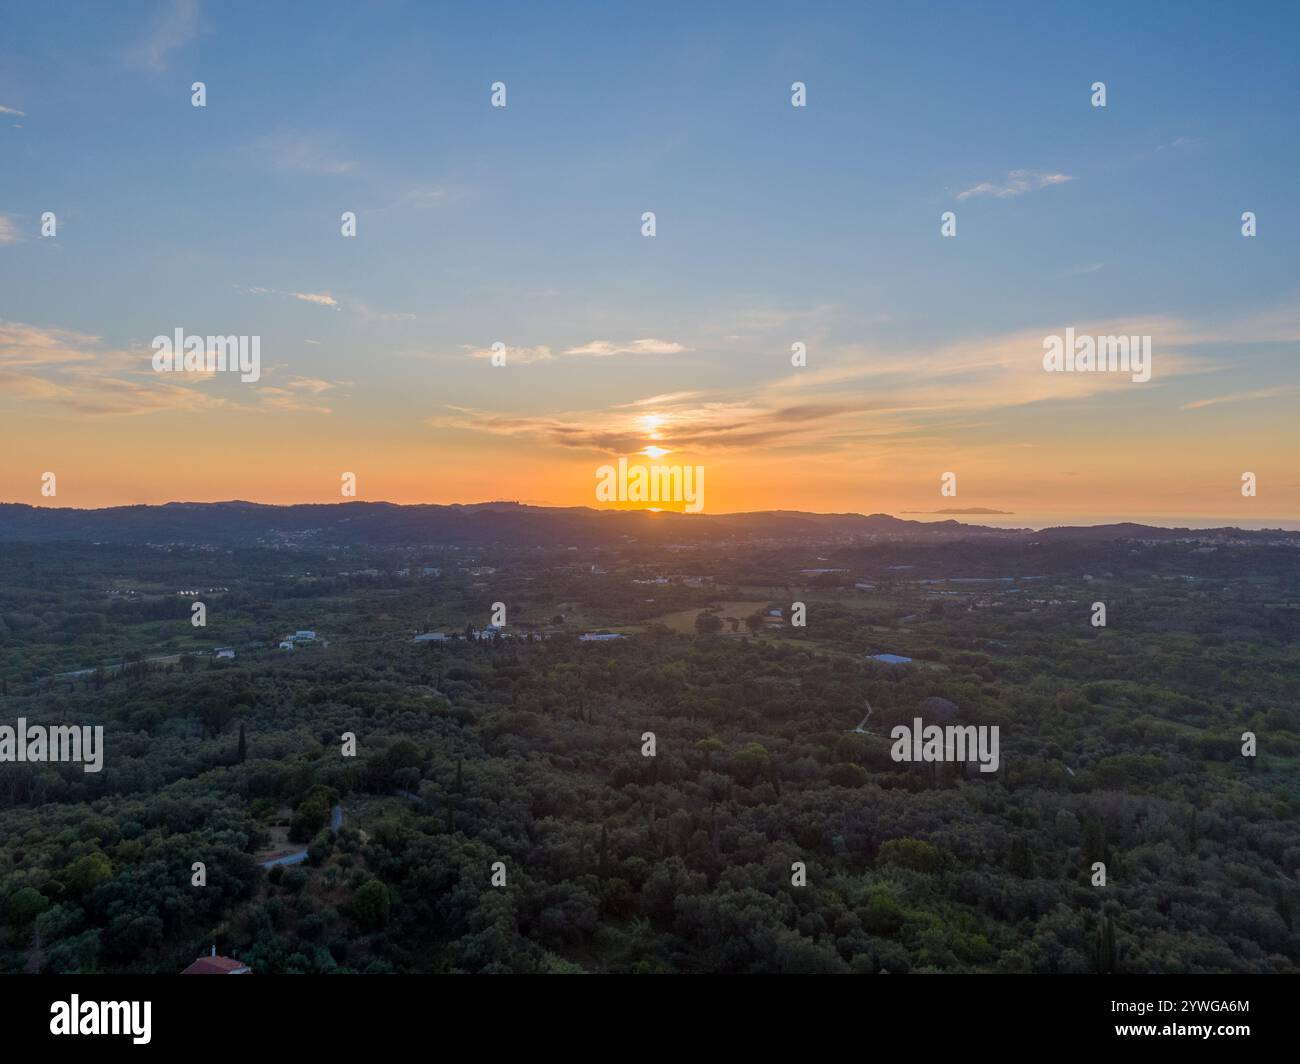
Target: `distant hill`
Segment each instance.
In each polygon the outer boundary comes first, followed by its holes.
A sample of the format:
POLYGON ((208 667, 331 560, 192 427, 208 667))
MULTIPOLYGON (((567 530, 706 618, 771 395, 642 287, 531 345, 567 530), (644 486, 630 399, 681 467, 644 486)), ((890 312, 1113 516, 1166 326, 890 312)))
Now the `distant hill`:
POLYGON ((994 537, 1002 541, 1031 540, 1181 539, 1300 542, 1299 532, 1171 529, 1129 523, 1041 530, 999 529, 953 521, 912 522, 885 514, 820 514, 786 510, 714 515, 540 507, 507 502, 460 505, 404 505, 364 502, 280 506, 234 501, 116 507, 92 510, 34 507, 24 504, 0 504, 0 542, 43 542, 69 540, 116 543, 174 543, 234 546, 249 544, 389 545, 420 544, 527 546, 590 546, 628 540, 668 544, 701 544, 731 541, 789 540, 830 541, 877 537, 925 540, 994 537))
POLYGON ((1010 516, 1014 515, 1014 511, 1007 511, 985 507, 969 507, 967 508, 949 508, 926 511, 901 511, 904 515, 915 514, 958 515, 1001 515, 1010 516))

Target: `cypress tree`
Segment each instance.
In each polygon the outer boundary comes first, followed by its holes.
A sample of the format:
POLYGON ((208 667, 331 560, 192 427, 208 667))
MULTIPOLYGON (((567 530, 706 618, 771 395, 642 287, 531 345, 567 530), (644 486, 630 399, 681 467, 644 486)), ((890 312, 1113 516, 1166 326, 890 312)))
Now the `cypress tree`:
POLYGON ((1097 971, 1102 974, 1115 973, 1117 959, 1117 950, 1115 938, 1113 920, 1108 916, 1104 916, 1099 927, 1096 957, 1097 971))

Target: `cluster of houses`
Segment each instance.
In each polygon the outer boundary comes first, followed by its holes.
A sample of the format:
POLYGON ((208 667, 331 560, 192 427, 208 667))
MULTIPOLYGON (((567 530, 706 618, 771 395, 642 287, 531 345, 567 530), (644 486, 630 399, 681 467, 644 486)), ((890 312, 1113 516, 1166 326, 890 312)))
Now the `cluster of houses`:
POLYGON ((419 643, 442 643, 453 639, 490 640, 494 638, 508 639, 512 637, 506 631, 504 626, 496 625, 489 625, 481 629, 470 625, 465 634, 450 634, 439 632, 428 632, 415 635, 413 641, 419 643))
POLYGON ((294 633, 284 638, 279 644, 279 649, 292 651, 299 645, 315 643, 316 639, 316 632, 308 630, 299 630, 294 633))
MULTIPOLYGON (((699 588, 714 583, 714 578, 710 576, 676 575, 669 575, 643 579, 633 579, 633 584, 646 585, 680 585, 699 588)), ((591 571, 596 572, 596 566, 591 571)), ((601 568, 600 573, 606 572, 601 568)))
MULTIPOLYGON (((490 640, 496 638, 502 639, 521 638, 527 640, 548 638, 548 632, 528 632, 515 636, 505 630, 505 626, 489 625, 481 629, 471 626, 465 635, 436 632, 428 632, 415 635, 412 642, 441 644, 453 639, 490 640)), ((621 633, 588 633, 580 636, 578 640, 586 642, 604 642, 625 638, 621 633)))

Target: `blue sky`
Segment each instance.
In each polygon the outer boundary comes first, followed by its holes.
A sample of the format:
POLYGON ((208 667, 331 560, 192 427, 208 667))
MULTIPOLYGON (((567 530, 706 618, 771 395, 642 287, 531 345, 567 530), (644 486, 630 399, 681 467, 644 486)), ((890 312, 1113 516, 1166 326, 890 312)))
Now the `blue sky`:
MULTIPOLYGON (((1098 418, 1175 452, 1207 431, 1181 415, 1211 408, 1249 460, 1260 426, 1294 421, 1299 227, 1293 207, 1300 91, 1293 55, 1300 20, 1295 4, 904 5, 166 3, 13 5, 6 15, 0 69, 0 319, 55 333, 82 352, 135 353, 169 330, 258 333, 273 374, 259 403, 213 386, 223 402, 184 408, 234 425, 255 412, 290 417, 308 439, 375 433, 392 443, 391 469, 476 448, 527 462, 539 449, 584 462, 621 451, 627 431, 614 410, 672 395, 654 406, 683 431, 682 450, 745 469, 739 438, 774 462, 843 451, 852 463, 888 418, 889 454, 942 458, 942 450, 1086 444, 1098 418), (995 403, 931 402, 906 375, 954 350, 1086 322, 1153 322, 1157 346, 1188 360, 1148 390, 995 403), (791 384, 817 403, 858 396, 858 416, 837 406, 813 438, 774 415, 793 339, 810 344, 810 375, 791 384), (493 375, 474 353, 499 339, 521 353, 511 370, 493 375), (942 211, 958 212, 958 238, 938 238, 942 211), (341 211, 358 212, 358 238, 339 237, 341 211), (39 239, 39 215, 57 212, 59 237, 39 239), (1240 237, 1241 211, 1257 212, 1260 237, 1240 237), (489 107, 489 85, 506 82, 508 107, 489 107), (1089 106, 1090 84, 1106 82, 1108 107, 1089 106), (808 107, 789 106, 794 80, 807 83, 808 107), (639 235, 643 210, 657 212, 657 237, 639 235), (189 105, 194 80, 207 83, 208 107, 189 105)), ((172 408, 83 409, 55 364, 48 377, 71 403, 52 417, 171 417, 172 408)), ((775 483, 821 485, 795 507, 826 508, 848 481, 793 472, 775 483)), ((1300 512, 1293 474, 1274 514, 1300 512)), ((477 496, 524 493, 508 478, 477 496)), ((543 501, 575 501, 580 493, 546 487, 543 501)), ((138 437, 118 419, 100 438, 138 437)), ((890 501, 912 498, 897 479, 890 501)))

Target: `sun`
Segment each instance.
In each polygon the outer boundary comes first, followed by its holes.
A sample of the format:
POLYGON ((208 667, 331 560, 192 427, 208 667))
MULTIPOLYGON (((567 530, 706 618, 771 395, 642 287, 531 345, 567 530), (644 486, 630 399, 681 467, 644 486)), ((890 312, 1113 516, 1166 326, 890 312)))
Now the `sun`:
POLYGON ((653 414, 641 415, 637 420, 640 424, 640 429, 647 434, 650 439, 657 440, 662 438, 658 431, 668 419, 665 415, 653 414))

